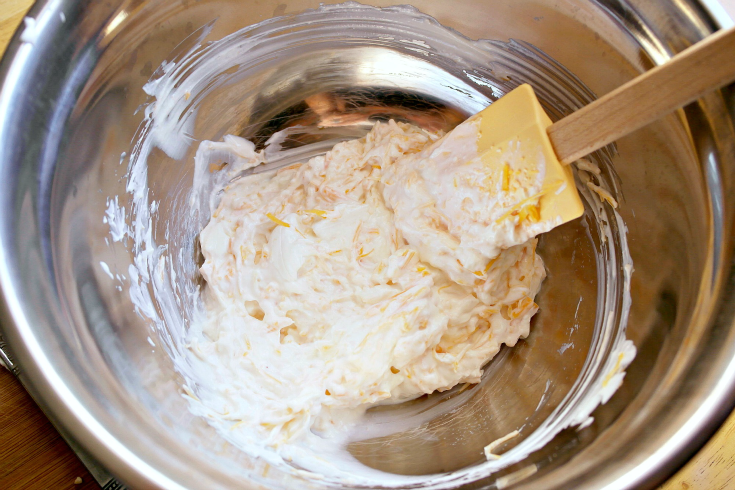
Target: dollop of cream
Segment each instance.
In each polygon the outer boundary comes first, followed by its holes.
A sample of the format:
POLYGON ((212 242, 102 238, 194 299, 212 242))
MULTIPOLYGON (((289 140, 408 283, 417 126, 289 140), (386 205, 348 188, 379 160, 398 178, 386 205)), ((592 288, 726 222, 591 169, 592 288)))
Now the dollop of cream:
MULTIPOLYGON (((202 323, 191 330, 189 348, 200 362, 196 369, 210 373, 197 401, 221 430, 248 433, 271 447, 292 443, 309 431, 327 438, 346 427, 367 408, 380 404, 396 403, 464 383, 479 383, 483 367, 504 344, 511 346, 529 334, 530 320, 539 307, 533 301, 545 276, 543 262, 535 252, 536 240, 528 234, 535 221, 516 214, 498 223, 499 203, 519 200, 512 192, 533 195, 543 179, 543 171, 520 186, 485 176, 477 155, 477 125, 471 120, 445 136, 402 123, 377 123, 365 138, 339 143, 325 155, 272 172, 250 175, 227 185, 200 239, 205 261, 200 271, 207 283, 203 293, 207 314, 202 323)), ((208 163, 224 155, 237 158, 232 171, 260 164, 265 156, 244 139, 228 135, 222 143, 203 142, 197 154, 197 169, 218 170, 208 163)))

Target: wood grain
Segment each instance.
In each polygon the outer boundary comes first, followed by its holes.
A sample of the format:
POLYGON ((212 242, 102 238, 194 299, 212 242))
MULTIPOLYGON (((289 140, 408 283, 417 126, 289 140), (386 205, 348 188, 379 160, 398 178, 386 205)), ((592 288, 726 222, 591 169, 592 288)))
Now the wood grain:
POLYGON ((704 94, 721 87, 735 79, 735 27, 715 33, 678 54, 666 63, 652 69, 550 126, 547 131, 558 158, 563 163, 568 164, 595 151, 699 98, 704 94))
POLYGON ((677 473, 664 484, 658 490, 730 490, 735 489, 735 412, 733 412, 719 430, 698 454, 691 460, 677 473))
POLYGON ((48 489, 100 489, 97 483, 19 383, 10 372, 0 366, 0 488, 5 490, 48 489), (82 483, 75 483, 77 478, 82 478, 82 483))
POLYGON ((0 53, 4 52, 5 48, 17 27, 21 22, 25 14, 32 4, 32 0, 0 0, 0 53))
MULTIPOLYGON (((89 489, 100 488, 19 383, 10 373, 0 367, 0 490, 45 489, 89 489), (73 484, 78 476, 84 480, 80 485, 73 484)), ((735 488, 735 412, 703 449, 683 468, 659 490, 725 490, 735 488)), ((32 0, 0 0, 0 52, 4 51, 6 45, 31 4, 32 0)))

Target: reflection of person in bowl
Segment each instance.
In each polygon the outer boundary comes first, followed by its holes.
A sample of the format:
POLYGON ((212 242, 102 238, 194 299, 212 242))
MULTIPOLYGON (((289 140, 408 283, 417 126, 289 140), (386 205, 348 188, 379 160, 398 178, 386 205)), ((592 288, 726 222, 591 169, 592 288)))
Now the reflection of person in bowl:
MULTIPOLYGON (((309 96, 272 116, 263 125, 253 118, 248 124, 247 128, 258 127, 257 134, 250 135, 251 129, 240 134, 255 142, 258 148, 275 133, 289 127, 300 126, 311 128, 335 128, 346 134, 351 134, 355 137, 363 136, 375 121, 387 121, 391 119, 410 123, 432 132, 449 130, 466 118, 462 113, 426 96, 390 89, 367 88, 363 89, 339 89, 327 92, 320 92, 309 96)), ((305 135, 290 139, 286 148, 312 143, 319 138, 312 132, 310 138, 305 135)), ((256 101, 256 109, 252 114, 262 117, 272 106, 263 106, 261 110, 256 101)), ((270 99, 259 101, 266 104, 270 99)))
POLYGON ((426 130, 434 132, 454 127, 464 119, 461 114, 436 101, 431 101, 426 97, 393 90, 365 89, 366 90, 339 91, 317 94, 306 98, 305 103, 318 119, 310 122, 319 127, 341 126, 363 124, 367 121, 390 120, 409 122, 426 130))

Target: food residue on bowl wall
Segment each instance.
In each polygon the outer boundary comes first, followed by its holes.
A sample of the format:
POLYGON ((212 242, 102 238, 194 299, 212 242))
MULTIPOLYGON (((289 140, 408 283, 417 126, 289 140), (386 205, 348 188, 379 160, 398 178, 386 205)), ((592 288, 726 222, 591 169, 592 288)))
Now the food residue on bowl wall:
MULTIPOLYGON (((524 458, 567 426, 590 424, 592 411, 618 388, 636 350, 623 334, 630 302, 629 286, 632 267, 625 243, 625 227, 614 209, 594 162, 580 164, 578 188, 602 231, 612 241, 612 233, 600 217, 614 215, 623 248, 603 266, 624 271, 621 317, 605 316, 607 354, 592 352, 588 358, 589 369, 571 398, 577 408, 555 415, 501 458, 450 474, 419 477, 384 475, 359 465, 342 449, 347 434, 366 409, 377 404, 395 403, 464 383, 479 382, 483 367, 504 344, 511 346, 529 334, 529 321, 538 308, 534 299, 546 274, 540 257, 535 253, 536 235, 548 231, 556 223, 539 223, 533 203, 507 220, 502 197, 515 192, 514 203, 537 194, 544 175, 513 174, 511 161, 505 175, 488 175, 474 159, 477 130, 470 120, 448 135, 393 121, 377 123, 366 137, 337 144, 331 152, 278 169, 232 180, 246 170, 269 162, 267 153, 239 136, 225 136, 221 142, 200 142, 191 201, 193 215, 180 217, 189 227, 201 225, 201 216, 212 217, 201 233, 205 287, 172 288, 176 276, 165 245, 158 245, 151 231, 158 204, 150 199, 147 187, 147 158, 155 146, 172 158, 182 158, 190 144, 197 102, 215 85, 226 83, 221 73, 247 59, 247 49, 259 38, 238 39, 247 29, 202 47, 211 25, 200 32, 196 46, 177 60, 164 63, 144 89, 153 97, 131 156, 127 188, 133 203, 127 210, 117 197, 109 198, 106 219, 114 241, 130 239, 136 263, 128 268, 133 304, 163 335, 158 344, 168 351, 185 381, 193 412, 203 416, 223 437, 245 451, 291 472, 289 462, 317 474, 346 481, 401 485, 410 482, 432 483, 436 488, 474 480, 524 458), (190 309, 190 325, 175 322, 177 307, 190 309), (607 319, 616 318, 622 329, 607 319)), ((429 19, 430 28, 461 43, 472 43, 410 7, 376 9, 353 4, 320 7, 288 21, 358 19, 369 29, 370 21, 387 19, 404 29, 407 19, 429 19)), ((431 49, 431 39, 417 34, 414 50, 431 49)))

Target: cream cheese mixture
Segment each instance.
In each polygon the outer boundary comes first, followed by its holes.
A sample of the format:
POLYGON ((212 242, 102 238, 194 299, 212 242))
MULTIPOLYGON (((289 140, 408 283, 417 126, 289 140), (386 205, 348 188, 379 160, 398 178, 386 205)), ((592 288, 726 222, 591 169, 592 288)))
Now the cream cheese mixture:
MULTIPOLYGON (((99 263, 99 279, 117 282, 149 329, 143 359, 168 356, 178 376, 169 384, 170 366, 150 372, 164 379, 146 380, 178 439, 205 459, 222 460, 210 467, 235 471, 246 485, 306 489, 329 486, 459 488, 523 461, 524 468, 496 480, 498 488, 537 469, 533 455, 564 429, 590 425, 593 411, 620 387, 636 348, 626 337, 632 268, 623 219, 615 208, 620 195, 610 163, 575 162, 574 186, 585 203, 585 227, 594 245, 599 287, 583 297, 596 304, 595 341, 574 384, 549 415, 548 396, 559 387, 556 370, 538 373, 542 393, 521 386, 521 394, 541 396, 529 423, 509 425, 507 435, 498 439, 496 431, 478 434, 488 461, 437 474, 406 475, 374 469, 351 445, 373 446, 376 455, 390 454, 386 436, 427 442, 427 448, 439 437, 430 425, 444 417, 466 414, 482 401, 466 384, 479 381, 483 367, 504 344, 513 345, 527 334, 545 269, 535 250, 535 237, 560 224, 539 201, 549 202, 569 191, 546 169, 543 157, 519 161, 517 141, 503 148, 493 147, 494 172, 477 157, 478 121, 474 116, 444 136, 396 122, 378 123, 365 138, 338 144, 326 155, 273 171, 298 156, 325 151, 327 140, 355 136, 363 125, 340 118, 337 125, 290 127, 274 134, 262 152, 244 138, 228 135, 220 141, 203 141, 246 122, 258 125, 284 100, 259 113, 259 104, 277 100, 301 76, 316 80, 303 55, 313 49, 333 52, 335 67, 370 58, 369 85, 396 88, 399 93, 425 95, 465 114, 479 112, 519 79, 544 88, 543 99, 560 115, 591 102, 591 93, 569 72, 528 43, 469 39, 410 6, 378 8, 347 2, 274 18, 213 40, 214 21, 203 26, 181 43, 146 83, 141 125, 120 163, 126 160, 125 193, 108 196, 102 220, 109 230, 105 260, 99 263), (378 404, 396 403, 459 384, 457 391, 391 410, 364 411, 378 404), (292 135, 319 136, 319 142, 285 150, 279 144, 292 135), (206 259, 198 281, 194 239, 197 233, 206 259), (193 183, 187 163, 197 141, 193 183), (501 445, 516 436, 509 450, 501 445)), ((489 400, 479 413, 504 410, 503 400, 489 400)), ((461 439, 453 436, 440 442, 450 454, 461 439)), ((360 90, 350 96, 362 111, 360 90)), ((429 448, 416 457, 434 457, 429 448)))
MULTIPOLYGON (((544 169, 534 173, 516 171, 512 158, 498 175, 485 168, 477 154, 478 124, 472 119, 445 136, 393 121, 377 124, 365 138, 339 143, 325 155, 272 172, 248 176, 228 185, 200 239, 205 262, 200 270, 207 284, 204 294, 207 315, 199 335, 192 335, 190 350, 216 373, 201 402, 212 410, 207 415, 231 424, 229 431, 255 431, 268 446, 291 443, 308 431, 327 436, 375 404, 395 403, 480 380, 482 368, 504 344, 511 346, 529 334, 529 323, 538 308, 534 299, 546 274, 533 236, 556 225, 539 221, 537 204, 544 169)), ((228 135, 222 143, 203 142, 197 154, 199 168, 211 153, 235 155, 246 168, 263 162, 264 155, 243 139, 228 135)))

